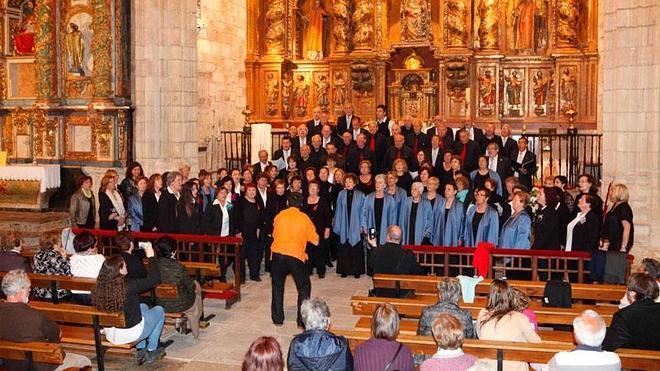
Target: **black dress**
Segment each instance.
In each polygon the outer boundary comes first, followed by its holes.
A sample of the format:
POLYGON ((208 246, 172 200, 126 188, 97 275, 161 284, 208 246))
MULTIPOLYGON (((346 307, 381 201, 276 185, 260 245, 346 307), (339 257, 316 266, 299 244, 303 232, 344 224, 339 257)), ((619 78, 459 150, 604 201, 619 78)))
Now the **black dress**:
POLYGON ((559 214, 554 208, 546 207, 538 211, 533 227, 534 239, 531 249, 542 250, 560 250, 561 234, 561 227, 559 214))
POLYGON ((154 192, 152 191, 146 191, 142 198, 143 220, 143 224, 140 230, 148 232, 152 232, 154 228, 158 226, 158 201, 154 192))
POLYGON ((332 214, 329 202, 320 196, 318 202, 314 204, 309 204, 306 198, 301 211, 308 215, 314 225, 319 236, 319 242, 318 247, 308 243, 306 249, 309 259, 307 263, 308 270, 311 275, 313 268, 316 268, 317 274, 321 277, 325 275, 326 271, 326 262, 328 258, 328 248, 329 240, 324 238, 325 228, 332 229, 332 214))
POLYGON ((375 185, 374 176, 372 175, 370 179, 367 183, 362 182, 358 176, 358 184, 356 185, 356 189, 360 191, 366 195, 375 191, 375 185))
POLYGON ((259 250, 260 245, 258 242, 257 231, 263 227, 262 212, 259 203, 255 200, 253 203, 242 196, 236 203, 235 208, 231 215, 236 219, 233 224, 238 232, 240 232, 243 239, 243 250, 241 256, 242 263, 241 272, 241 280, 244 280, 246 275, 245 268, 246 260, 249 267, 250 273, 250 278, 254 280, 259 279, 261 258, 263 252, 259 250))
POLYGON ((105 230, 117 230, 118 224, 117 220, 110 220, 109 218, 111 214, 115 212, 115 208, 106 192, 99 192, 99 228, 105 230))
POLYGON ((397 181, 397 185, 406 191, 408 196, 412 195, 411 194, 411 185, 412 187, 413 180, 409 172, 404 172, 403 176, 399 176, 397 181))

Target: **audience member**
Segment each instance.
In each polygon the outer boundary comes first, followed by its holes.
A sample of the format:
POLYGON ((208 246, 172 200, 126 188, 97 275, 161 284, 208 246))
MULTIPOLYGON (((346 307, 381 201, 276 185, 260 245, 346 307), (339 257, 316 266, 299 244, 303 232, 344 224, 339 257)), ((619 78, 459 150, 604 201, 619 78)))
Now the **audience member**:
MULTIPOLYGON (((70 257, 70 265, 71 273, 74 277, 91 278, 97 278, 102 266, 105 261, 105 257, 97 252, 95 236, 86 231, 77 235, 74 239, 74 249, 76 253, 70 257)), ((87 305, 91 303, 88 291, 72 290, 74 301, 80 304, 87 305)))
POLYGON ((463 336, 466 338, 472 338, 476 337, 474 330, 473 321, 471 314, 468 310, 459 308, 458 303, 462 295, 460 282, 458 278, 442 277, 438 283, 437 287, 439 300, 436 304, 426 307, 422 311, 418 325, 417 335, 431 336, 434 323, 437 317, 442 314, 449 314, 459 321, 462 329, 463 336))
POLYGON ((438 347, 436 353, 430 358, 424 361, 420 367, 420 371, 466 371, 470 369, 478 363, 478 358, 469 354, 465 354, 462 349, 465 331, 461 321, 453 315, 449 313, 440 313, 434 319, 432 325, 432 333, 438 347))
POLYGON ((21 269, 27 271, 30 269, 26 257, 22 256, 23 244, 22 239, 17 232, 11 232, 5 237, 6 243, 5 250, 0 252, 0 272, 6 272, 17 269, 21 269))
MULTIPOLYGON (((48 233, 41 238, 40 251, 35 254, 34 259, 34 273, 52 275, 71 276, 71 271, 67 255, 60 239, 60 235, 57 231, 53 233, 48 233)), ((49 301, 53 300, 53 290, 50 288, 36 287, 32 289, 34 297, 43 300, 49 301)), ((72 293, 68 290, 59 289, 55 290, 57 300, 62 301, 68 299, 72 293)))
MULTIPOLYGON (((377 246, 377 242, 376 238, 368 237, 368 241, 373 250, 371 257, 371 268, 374 274, 389 274, 412 275, 421 274, 422 271, 415 257, 412 253, 401 248, 402 234, 402 229, 398 226, 394 224, 387 227, 386 234, 385 243, 377 246)), ((409 290, 402 290, 382 288, 373 288, 372 295, 380 297, 405 297, 415 292, 409 290)))
POLYGON ((284 364, 282 351, 280 346, 276 339, 271 337, 262 336, 255 340, 245 354, 241 370, 244 371, 284 371, 284 364))
POLYGON ((122 231, 117 233, 117 234, 114 238, 115 245, 119 248, 120 254, 126 265, 127 269, 127 273, 126 277, 129 279, 134 279, 145 278, 147 275, 147 271, 143 263, 143 259, 145 259, 145 254, 144 249, 139 246, 136 248, 134 244, 133 235, 128 231, 122 231))
POLYGON ((529 320, 535 332, 538 332, 538 323, 536 315, 530 307, 530 300, 528 296, 523 291, 518 288, 511 288, 512 294, 512 300, 511 304, 513 309, 525 315, 529 320))
MULTIPOLYGON (((644 258, 641 262, 637 269, 637 273, 645 273, 649 274, 653 278, 655 278, 657 284, 660 290, 660 264, 657 260, 650 258, 644 258)), ((627 294, 626 292, 620 301, 619 308, 621 309, 626 307, 630 305, 627 294)), ((655 300, 656 303, 660 303, 660 295, 655 300)))

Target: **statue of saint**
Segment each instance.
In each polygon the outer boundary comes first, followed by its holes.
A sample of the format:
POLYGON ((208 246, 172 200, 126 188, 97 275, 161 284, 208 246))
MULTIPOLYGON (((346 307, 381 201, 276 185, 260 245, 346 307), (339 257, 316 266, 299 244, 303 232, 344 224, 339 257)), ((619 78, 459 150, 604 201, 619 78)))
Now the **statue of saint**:
POLYGON ((330 86, 328 82, 328 75, 321 75, 316 85, 317 102, 319 107, 323 109, 327 109, 329 102, 328 94, 330 86))
POLYGON ((518 76, 518 72, 514 70, 506 79, 507 85, 506 90, 508 101, 509 106, 519 106, 521 103, 521 97, 522 83, 518 76))
POLYGON ((533 0, 521 0, 513 13, 514 21, 514 33, 515 39, 514 48, 517 50, 534 50, 535 46, 535 36, 537 28, 535 24, 539 19, 540 11, 533 0))
POLYGON ((402 28, 401 27, 402 40, 418 40, 425 39, 430 35, 429 22, 429 12, 427 0, 403 0, 401 4, 400 12, 402 28))
POLYGON ((346 85, 346 82, 344 78, 342 73, 339 72, 335 74, 334 82, 333 97, 333 102, 336 106, 341 107, 345 103, 346 95, 345 89, 346 85))
POLYGON ((564 68, 562 75, 560 79, 560 96, 562 103, 561 109, 564 110, 570 105, 575 103, 577 96, 577 80, 574 74, 570 70, 569 68, 564 68))
POLYGON ((306 25, 306 31, 304 35, 303 46, 303 56, 308 59, 313 60, 319 60, 323 58, 323 18, 327 16, 327 13, 321 4, 321 0, 315 0, 310 10, 303 18, 303 20, 306 25))
POLYGON ((557 5, 557 28, 558 44, 561 46, 576 47, 578 42, 579 8, 576 0, 562 0, 557 5))
POLYGON ((545 114, 544 105, 546 104, 548 92, 549 79, 543 77, 543 72, 538 70, 533 79, 533 89, 535 108, 535 113, 539 116, 545 114))
POLYGON ((498 9, 498 0, 482 0, 478 8, 478 12, 480 20, 478 30, 480 48, 486 50, 498 48, 498 17, 497 13, 498 9))
POLYGON ((490 70, 485 70, 484 75, 478 77, 480 84, 479 91, 481 99, 483 105, 487 105, 489 106, 495 104, 495 97, 496 93, 492 75, 490 70))
POLYGON ((279 94, 279 83, 277 79, 275 79, 273 73, 268 73, 267 78, 266 88, 267 104, 267 111, 269 115, 275 115, 277 112, 277 102, 279 94))
POLYGON ((75 75, 84 76, 83 61, 84 46, 82 34, 78 25, 74 23, 69 24, 70 31, 66 34, 65 38, 68 61, 68 72, 75 75))
POLYGON ((288 117, 290 109, 290 89, 292 85, 291 75, 289 72, 285 72, 282 79, 282 113, 284 117, 288 117))
POLYGON ((270 3, 265 15, 267 27, 265 38, 267 42, 267 49, 268 53, 275 54, 281 52, 284 46, 285 24, 285 5, 283 0, 272 0, 270 3))
POLYGON ((308 98, 309 86, 305 81, 305 75, 297 75, 294 90, 294 96, 296 109, 299 116, 303 116, 306 114, 307 102, 308 98))

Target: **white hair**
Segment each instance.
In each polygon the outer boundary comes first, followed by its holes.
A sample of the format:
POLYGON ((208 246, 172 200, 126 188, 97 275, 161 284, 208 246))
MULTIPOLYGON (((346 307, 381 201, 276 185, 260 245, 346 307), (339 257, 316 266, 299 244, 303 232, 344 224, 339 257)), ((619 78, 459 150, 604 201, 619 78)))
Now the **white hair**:
POLYGON ((330 311, 326 302, 320 298, 312 298, 304 301, 301 306, 301 315, 305 326, 305 330, 327 330, 330 323, 330 311))
POLYGON ((602 317, 596 312, 592 310, 586 310, 573 320, 574 334, 577 343, 580 344, 595 347, 601 346, 606 334, 606 325, 602 317))
POLYGON ((424 189, 424 186, 422 182, 414 182, 411 187, 411 189, 415 188, 421 193, 423 193, 424 189))
POLYGON ((12 270, 5 274, 1 284, 3 293, 8 297, 13 296, 17 294, 22 290, 30 287, 30 280, 27 274, 24 270, 20 269, 12 270))

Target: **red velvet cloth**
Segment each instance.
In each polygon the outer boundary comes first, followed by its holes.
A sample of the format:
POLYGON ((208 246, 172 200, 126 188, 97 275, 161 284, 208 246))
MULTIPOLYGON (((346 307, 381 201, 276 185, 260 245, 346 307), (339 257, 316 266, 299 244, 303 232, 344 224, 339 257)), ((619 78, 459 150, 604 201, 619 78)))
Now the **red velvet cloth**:
POLYGON ((473 265, 476 271, 475 274, 484 277, 488 277, 488 273, 490 265, 490 253, 495 249, 495 245, 491 243, 485 242, 480 242, 477 246, 474 254, 473 265))

